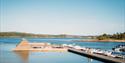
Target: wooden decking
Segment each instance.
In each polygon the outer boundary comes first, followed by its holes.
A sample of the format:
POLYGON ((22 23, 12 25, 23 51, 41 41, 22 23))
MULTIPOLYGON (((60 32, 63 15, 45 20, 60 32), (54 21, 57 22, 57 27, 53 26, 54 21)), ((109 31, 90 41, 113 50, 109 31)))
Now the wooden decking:
POLYGON ((112 63, 125 63, 125 60, 117 58, 115 58, 107 56, 97 54, 93 54, 82 51, 75 49, 69 48, 68 51, 71 52, 81 55, 85 56, 98 60, 105 62, 112 63))
POLYGON ((24 40, 23 40, 16 46, 17 47, 12 50, 15 51, 27 51, 40 52, 63 52, 67 51, 67 48, 57 45, 53 45, 48 43, 29 43, 28 41, 24 40))
POLYGON ((54 45, 46 43, 29 43, 28 41, 24 40, 23 40, 16 46, 17 47, 12 50, 15 51, 29 51, 42 52, 46 52, 50 51, 57 52, 62 52, 67 51, 75 53, 80 55, 87 56, 87 57, 102 61, 108 63, 125 63, 125 59, 114 58, 109 56, 99 55, 101 54, 88 53, 74 48, 66 47, 62 47, 58 45, 54 45))

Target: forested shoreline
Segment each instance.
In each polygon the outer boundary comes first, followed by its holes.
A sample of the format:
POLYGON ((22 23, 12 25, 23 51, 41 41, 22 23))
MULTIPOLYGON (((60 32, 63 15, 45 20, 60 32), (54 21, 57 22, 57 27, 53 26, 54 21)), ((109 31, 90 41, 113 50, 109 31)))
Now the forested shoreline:
POLYGON ((43 34, 36 34, 30 33, 16 32, 0 32, 0 37, 4 37, 13 38, 85 38, 89 39, 87 38, 91 39, 102 40, 125 40, 125 32, 121 33, 111 34, 113 35, 109 34, 104 34, 96 36, 85 36, 73 35, 69 35, 63 34, 57 35, 43 34))
POLYGON ((63 34, 57 35, 43 34, 37 34, 29 33, 15 32, 0 32, 0 37, 4 37, 13 38, 14 37, 15 38, 19 37, 20 38, 24 38, 22 37, 26 38, 24 37, 31 38, 94 38, 91 36, 83 36, 73 35, 69 35, 63 34))
POLYGON ((97 39, 100 40, 125 40, 125 32, 121 33, 118 33, 110 35, 112 34, 104 34, 97 36, 97 39))

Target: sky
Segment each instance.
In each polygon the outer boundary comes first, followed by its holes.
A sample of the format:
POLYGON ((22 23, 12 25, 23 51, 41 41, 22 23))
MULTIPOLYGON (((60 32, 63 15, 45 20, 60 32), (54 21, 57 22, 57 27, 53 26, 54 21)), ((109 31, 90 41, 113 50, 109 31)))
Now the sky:
POLYGON ((61 34, 80 35, 99 35, 105 33, 111 34, 119 32, 125 32, 125 0, 0 0, 0 32, 23 32, 41 34, 61 34))

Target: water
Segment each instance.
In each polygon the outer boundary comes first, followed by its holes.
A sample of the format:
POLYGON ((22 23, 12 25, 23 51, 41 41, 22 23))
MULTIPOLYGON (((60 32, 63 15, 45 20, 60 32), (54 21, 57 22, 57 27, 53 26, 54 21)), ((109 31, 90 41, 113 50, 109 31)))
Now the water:
MULTIPOLYGON (((89 58, 82 56, 72 53, 68 52, 27 52, 29 51, 21 52, 13 52, 12 49, 16 47, 16 46, 21 40, 21 38, 0 38, 0 63, 103 63, 103 62, 89 58)), ((125 43, 121 42, 72 42, 72 40, 81 40, 79 39, 74 39, 76 38, 71 39, 71 38, 66 39, 65 37, 64 39, 58 38, 58 39, 56 38, 52 39, 48 38, 50 39, 46 38, 47 39, 43 38, 26 38, 31 42, 48 42, 54 44, 71 44, 76 43, 74 44, 87 47, 96 48, 100 48, 104 50, 111 50, 114 46, 122 44, 125 44, 125 43)))

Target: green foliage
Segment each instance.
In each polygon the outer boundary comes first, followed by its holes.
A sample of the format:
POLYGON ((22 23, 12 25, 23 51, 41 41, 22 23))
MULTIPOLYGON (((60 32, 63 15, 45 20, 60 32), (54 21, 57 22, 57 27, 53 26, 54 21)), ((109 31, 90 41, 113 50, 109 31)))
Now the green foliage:
POLYGON ((54 35, 40 34, 36 34, 28 33, 14 32, 0 32, 0 37, 19 37, 24 38, 22 37, 33 38, 89 38, 85 36, 81 36, 71 35, 62 34, 58 35, 54 35))
POLYGON ((101 35, 96 38, 99 40, 111 39, 124 40, 125 40, 125 32, 123 33, 117 33, 112 35, 106 34, 101 35))

